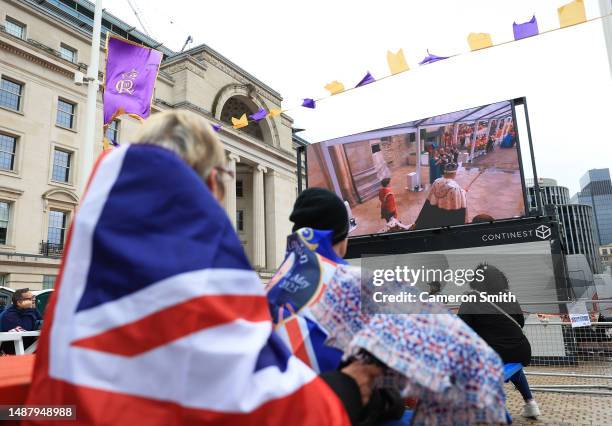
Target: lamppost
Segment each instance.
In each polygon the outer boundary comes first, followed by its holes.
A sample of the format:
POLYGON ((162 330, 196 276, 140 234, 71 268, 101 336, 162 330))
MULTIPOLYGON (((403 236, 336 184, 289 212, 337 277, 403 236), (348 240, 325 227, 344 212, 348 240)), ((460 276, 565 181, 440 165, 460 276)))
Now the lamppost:
POLYGON ((96 121, 97 97, 99 86, 98 78, 100 50, 100 41, 102 14, 102 0, 95 0, 95 7, 90 57, 90 61, 88 66, 86 79, 88 83, 88 87, 85 120, 85 134, 81 144, 81 166, 79 188, 81 196, 84 193, 88 178, 93 167, 94 157, 94 149, 96 137, 96 121))

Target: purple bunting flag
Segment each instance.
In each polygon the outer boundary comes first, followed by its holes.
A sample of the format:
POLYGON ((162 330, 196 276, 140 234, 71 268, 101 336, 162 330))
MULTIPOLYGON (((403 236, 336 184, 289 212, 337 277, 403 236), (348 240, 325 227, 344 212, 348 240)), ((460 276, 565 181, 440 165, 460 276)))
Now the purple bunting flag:
POLYGON ((215 132, 220 132, 220 131, 222 127, 220 124, 213 124, 212 127, 215 132))
POLYGON ((539 34, 539 31, 537 21, 534 14, 530 21, 520 24, 513 23, 514 40, 518 40, 534 36, 539 34))
POLYGON ((309 98, 305 98, 303 101, 302 106, 308 108, 314 109, 316 107, 316 103, 314 99, 309 98))
POLYGON ((258 122, 263 119, 267 116, 267 112, 264 108, 260 108, 256 113, 249 115, 249 119, 250 118, 258 122))
POLYGON ((162 59, 162 52, 138 45, 110 34, 107 45, 107 59, 105 77, 105 87, 103 96, 104 114, 104 124, 108 124, 116 117, 123 114, 127 114, 144 119, 150 115, 151 101, 160 63, 162 59))
POLYGON ((371 83, 375 81, 376 81, 369 71, 367 73, 355 87, 355 88, 363 86, 371 83))
POLYGON ((419 65, 423 65, 428 64, 442 60, 449 58, 447 57, 443 57, 435 55, 430 54, 428 50, 427 51, 427 55, 420 63, 419 61, 419 65))

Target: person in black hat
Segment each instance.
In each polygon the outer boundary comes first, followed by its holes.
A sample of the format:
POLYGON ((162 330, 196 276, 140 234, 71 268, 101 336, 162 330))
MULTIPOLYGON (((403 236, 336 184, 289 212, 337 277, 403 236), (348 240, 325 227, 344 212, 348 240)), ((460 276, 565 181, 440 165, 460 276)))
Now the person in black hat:
POLYGON ((300 193, 294 204, 293 210, 289 218, 294 224, 292 230, 294 232, 301 228, 307 227, 320 230, 330 230, 333 232, 332 241, 334 251, 341 259, 346 255, 349 229, 349 220, 348 213, 343 201, 334 193, 326 189, 320 188, 308 188, 300 193))
POLYGON ((452 162, 445 164, 443 176, 437 179, 432 185, 429 191, 427 198, 415 223, 414 229, 434 228, 446 226, 457 225, 466 223, 466 217, 467 205, 466 192, 455 180, 458 168, 457 163, 452 162))

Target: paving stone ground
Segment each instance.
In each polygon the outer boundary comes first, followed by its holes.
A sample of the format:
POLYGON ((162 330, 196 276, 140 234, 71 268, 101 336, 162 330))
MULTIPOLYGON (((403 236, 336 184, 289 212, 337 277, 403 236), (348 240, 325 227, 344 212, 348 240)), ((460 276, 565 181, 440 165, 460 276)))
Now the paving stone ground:
MULTIPOLYGON (((526 419, 520 416, 523 400, 519 394, 510 383, 505 386, 508 409, 513 418, 513 425, 520 425, 540 426, 549 425, 585 425, 612 426, 612 396, 581 395, 574 393, 533 392, 534 396, 540 407, 542 415, 536 420, 526 419)), ((599 385, 612 386, 612 379, 593 379, 565 377, 535 376, 527 375, 530 386, 558 384, 588 385, 599 385)), ((552 371, 541 367, 533 367, 527 371, 552 371)), ((612 367, 606 371, 598 371, 594 374, 601 374, 612 375, 612 367)), ((601 388, 601 392, 612 392, 601 388)), ((572 369, 571 372, 583 372, 572 369)), ((553 371, 564 371, 558 368, 553 371)))

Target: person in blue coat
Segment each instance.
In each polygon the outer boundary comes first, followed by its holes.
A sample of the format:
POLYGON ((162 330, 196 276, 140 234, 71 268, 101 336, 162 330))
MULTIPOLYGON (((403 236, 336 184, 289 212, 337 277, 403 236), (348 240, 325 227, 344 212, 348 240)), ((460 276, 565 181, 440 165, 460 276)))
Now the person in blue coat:
MULTIPOLYGON (((0 314, 0 331, 5 332, 12 330, 19 327, 26 331, 31 331, 36 330, 42 317, 40 313, 35 307, 35 298, 31 291, 27 288, 16 290, 12 297, 13 304, 0 314)), ((8 354, 14 354, 14 345, 10 342, 5 342, 0 349, 8 354)), ((24 340, 24 346, 28 346, 36 339, 32 337, 26 337, 24 340)))

